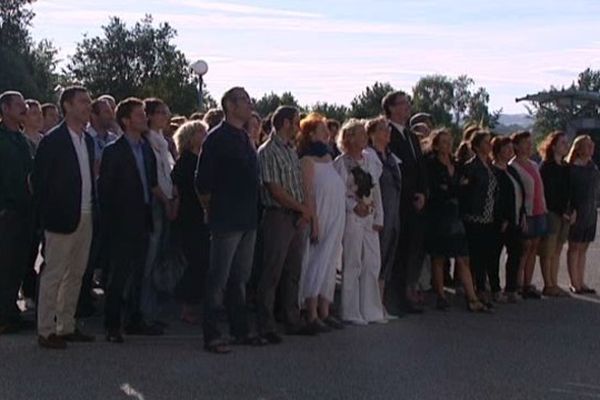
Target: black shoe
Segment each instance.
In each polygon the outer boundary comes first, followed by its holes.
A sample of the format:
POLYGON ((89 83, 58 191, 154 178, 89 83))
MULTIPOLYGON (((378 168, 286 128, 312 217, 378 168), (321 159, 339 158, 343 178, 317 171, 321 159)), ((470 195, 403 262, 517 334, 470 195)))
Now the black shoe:
POLYGON ((436 303, 436 309, 441 311, 445 311, 449 310, 450 306, 450 305, 447 299, 443 297, 438 297, 436 303))
POLYGON ((83 343, 87 342, 87 343, 95 341, 95 337, 92 335, 87 335, 83 333, 78 329, 74 329, 76 330, 72 333, 64 335, 60 335, 60 336, 64 341, 69 342, 79 342, 83 343))
POLYGON ((286 334, 289 335, 310 336, 314 336, 318 335, 319 331, 319 329, 312 324, 308 324, 310 325, 303 325, 289 326, 286 330, 286 334))
POLYGON ((524 288, 522 295, 523 299, 535 299, 537 300, 542 298, 541 293, 533 286, 529 286, 531 287, 524 288))
POLYGON ((87 318, 91 317, 95 315, 97 311, 96 307, 91 303, 80 306, 77 310, 75 317, 76 319, 83 318, 87 318))
POLYGON ((128 335, 153 336, 160 336, 164 334, 163 329, 155 325, 148 325, 144 323, 138 324, 130 325, 125 328, 125 333, 128 335))
POLYGON ((328 333, 334 330, 333 329, 333 328, 329 326, 322 321, 318 319, 316 319, 316 320, 310 323, 310 325, 314 325, 314 329, 319 333, 328 333))
POLYGON ((344 324, 339 320, 331 315, 330 315, 322 321, 330 327, 337 330, 340 330, 345 328, 344 324))
POLYGON ((406 313, 413 314, 421 314, 424 312, 423 308, 413 303, 409 302, 404 306, 404 310, 406 313))
POLYGON ((38 336, 38 343, 41 347, 49 349, 64 349, 68 346, 65 340, 59 336, 55 334, 50 334, 48 337, 38 336))
POLYGON ((246 346, 251 346, 260 347, 269 344, 269 342, 264 338, 260 336, 244 336, 246 337, 241 337, 235 338, 229 342, 231 345, 246 346))
POLYGON ((106 334, 106 341, 110 343, 115 343, 119 344, 124 342, 123 336, 121 334, 119 330, 108 330, 106 334))
POLYGON ((274 332, 269 332, 262 335, 262 337, 270 344, 278 344, 282 343, 283 340, 281 336, 274 332))

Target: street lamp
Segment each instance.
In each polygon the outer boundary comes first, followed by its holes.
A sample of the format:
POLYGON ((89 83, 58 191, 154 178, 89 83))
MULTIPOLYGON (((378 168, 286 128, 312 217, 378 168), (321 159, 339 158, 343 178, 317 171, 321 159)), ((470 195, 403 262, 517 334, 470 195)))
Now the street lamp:
POLYGON ((203 77, 208 71, 208 64, 203 60, 198 60, 193 63, 189 66, 196 75, 198 79, 198 96, 199 110, 202 110, 203 102, 203 97, 202 93, 203 87, 203 77))

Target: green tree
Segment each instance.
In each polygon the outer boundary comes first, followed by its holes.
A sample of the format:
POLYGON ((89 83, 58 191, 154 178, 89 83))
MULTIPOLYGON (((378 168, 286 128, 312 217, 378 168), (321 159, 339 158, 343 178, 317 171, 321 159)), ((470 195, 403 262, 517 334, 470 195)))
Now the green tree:
POLYGON ((480 87, 477 91, 470 95, 468 102, 468 111, 465 122, 470 123, 475 123, 486 127, 493 128, 497 126, 502 110, 502 109, 490 112, 488 105, 490 98, 489 94, 485 88, 480 87))
POLYGON ((285 92, 280 96, 271 91, 270 93, 266 93, 259 99, 254 101, 255 105, 255 109, 262 117, 266 117, 270 113, 275 111, 279 106, 284 105, 293 106, 302 109, 299 105, 298 102, 291 92, 285 92))
POLYGON ((322 102, 318 102, 310 107, 306 107, 312 112, 316 112, 325 116, 328 118, 334 119, 342 123, 348 118, 349 110, 346 106, 333 103, 322 102))
POLYGON ((44 40, 35 44, 29 32, 34 13, 30 7, 34 0, 1 0, 0 5, 0 92, 7 90, 18 90, 26 97, 36 98, 42 101, 49 101, 54 100, 54 89, 57 82, 58 76, 55 72, 57 64, 57 51, 50 41, 44 40))
POLYGON ((430 114, 437 125, 446 126, 451 126, 453 117, 454 91, 453 83, 448 77, 440 75, 431 75, 423 77, 419 80, 413 89, 413 109, 417 112, 425 112, 430 114))
POLYGON ((351 101, 350 107, 349 116, 357 118, 370 118, 382 114, 381 101, 386 94, 395 90, 390 83, 385 82, 385 83, 376 82, 371 86, 367 87, 351 101))
MULTIPOLYGON (((68 77, 83 84, 95 95, 109 93, 119 100, 131 96, 143 98, 152 96, 162 98, 175 113, 187 115, 198 109, 197 80, 193 75, 185 56, 172 42, 178 33, 167 23, 162 23, 154 28, 152 16, 148 15, 129 29, 123 21, 117 17, 112 17, 107 25, 103 26, 103 35, 95 37, 85 37, 77 45, 76 52, 71 58, 67 69, 68 77)), ((211 105, 210 93, 204 91, 204 109, 211 105)))
MULTIPOLYGON (((569 122, 576 118, 600 118, 600 109, 597 104, 592 103, 572 102, 567 99, 564 101, 553 101, 541 103, 534 101, 527 108, 530 115, 535 120, 533 129, 539 135, 544 135, 554 130, 560 129, 565 130, 569 122)), ((600 70, 587 69, 578 74, 577 80, 572 83, 568 90, 593 92, 600 93, 600 70)), ((566 89, 564 88, 560 89, 556 87, 552 86, 545 92, 554 92, 566 89)))

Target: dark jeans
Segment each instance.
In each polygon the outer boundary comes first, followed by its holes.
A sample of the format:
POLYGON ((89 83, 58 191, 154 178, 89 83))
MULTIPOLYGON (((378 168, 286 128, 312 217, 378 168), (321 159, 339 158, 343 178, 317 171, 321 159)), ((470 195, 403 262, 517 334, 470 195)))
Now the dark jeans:
POLYGON ((105 310, 105 328, 111 330, 121 328, 124 303, 127 300, 127 311, 129 324, 141 324, 140 300, 141 296, 141 285, 147 250, 147 238, 140 238, 136 240, 129 239, 116 239, 110 250, 110 264, 109 273, 106 281, 105 310))
POLYGON ((207 345, 222 338, 222 333, 219 327, 219 314, 222 307, 226 305, 229 317, 231 335, 235 337, 246 337, 249 333, 248 320, 245 293, 246 287, 252 267, 256 234, 256 230, 219 233, 213 231, 211 239, 209 268, 207 272, 203 322, 204 340, 207 345), (228 297, 224 302, 224 296, 228 297))
POLYGON ((23 216, 8 210, 2 210, 0 216, 0 324, 6 324, 18 321, 20 318, 20 312, 17 306, 18 292, 26 270, 30 251, 31 233, 32 224, 29 216, 23 216))
POLYGON ((303 260, 307 249, 308 232, 306 227, 297 227, 298 214, 287 210, 279 209, 272 209, 265 212, 261 227, 265 240, 263 244, 263 258, 262 271, 257 290, 258 323, 260 333, 276 332, 276 324, 274 316, 274 308, 277 289, 281 282, 281 294, 282 308, 285 323, 289 326, 298 326, 301 321, 298 300, 298 292, 303 260))
POLYGON ((491 276, 490 283, 490 289, 495 292, 500 290, 498 274, 498 264, 496 255, 498 244, 498 236, 497 229, 495 224, 465 223, 467 234, 469 250, 470 264, 475 283, 476 290, 481 291, 485 291, 487 278, 491 276))
MULTIPOLYGON (((507 252, 506 269, 506 280, 505 291, 509 293, 513 293, 517 291, 518 287, 518 272, 523 250, 523 241, 521 229, 514 226, 509 226, 505 232, 499 234, 495 256, 496 260, 496 272, 500 271, 499 270, 500 257, 503 248, 505 247, 507 252)), ((500 286, 498 282, 497 290, 499 291, 500 286)))

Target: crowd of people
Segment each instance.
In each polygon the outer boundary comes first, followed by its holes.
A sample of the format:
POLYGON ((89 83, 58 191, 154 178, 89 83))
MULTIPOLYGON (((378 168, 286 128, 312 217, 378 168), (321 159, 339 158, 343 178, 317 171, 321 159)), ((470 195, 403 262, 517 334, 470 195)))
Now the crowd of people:
POLYGON ((241 86, 230 89, 222 96, 221 107, 186 117, 172 117, 168 104, 157 98, 127 98, 118 103, 108 94, 92 100, 86 88, 76 85, 63 90, 57 106, 26 99, 16 90, 0 94, 0 335, 36 328, 39 346, 63 350, 69 342, 94 342, 94 336, 82 331, 76 321, 96 312, 98 287, 103 290, 105 339, 113 343, 124 342, 123 335, 161 335, 169 326, 159 319, 168 300, 175 299, 181 306, 181 319, 188 324, 202 323, 205 350, 215 353, 229 353, 232 345, 262 346, 282 342, 281 327, 286 334, 312 336, 353 325, 384 324, 404 313, 423 313, 426 287, 430 286, 437 310, 449 310, 449 285, 464 297, 468 311, 490 313, 499 304, 570 295, 557 284, 560 259, 566 243, 571 293, 595 294, 585 281, 586 254, 596 235, 599 171, 593 160, 594 142, 590 136, 578 135, 569 146, 569 136, 560 130, 547 135, 536 150, 531 132, 522 131, 500 136, 479 125, 466 125, 458 149, 451 129, 435 127, 430 114, 412 113, 410 97, 401 91, 388 93, 382 100, 381 115, 365 120, 352 118, 342 123, 316 113, 305 114, 293 106, 281 106, 267 117, 256 114, 249 94, 241 86), (531 283, 538 257, 544 283, 541 292, 531 283), (26 320, 17 304, 19 298, 38 315, 35 322, 26 320), (504 283, 500 278, 500 266, 506 252, 504 283), (224 333, 224 316, 229 324, 229 336, 224 333))

